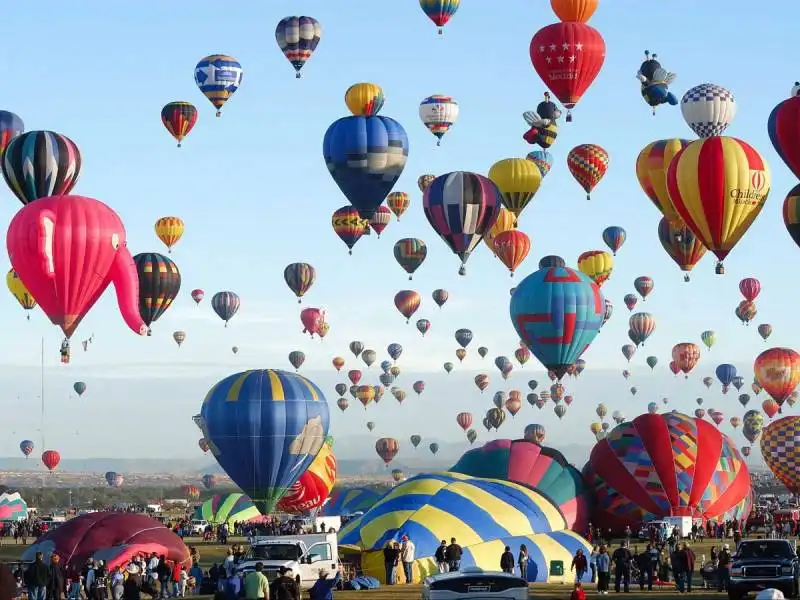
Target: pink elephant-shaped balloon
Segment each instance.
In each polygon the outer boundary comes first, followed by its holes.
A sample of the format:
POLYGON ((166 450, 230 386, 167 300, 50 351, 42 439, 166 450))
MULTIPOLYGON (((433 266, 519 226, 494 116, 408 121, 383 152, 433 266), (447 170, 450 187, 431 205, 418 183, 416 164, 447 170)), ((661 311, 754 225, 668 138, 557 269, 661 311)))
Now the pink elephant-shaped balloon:
POLYGON ((126 244, 126 232, 123 224, 116 212, 102 202, 86 197, 65 195, 41 198, 21 209, 12 219, 7 232, 7 248, 11 264, 25 286, 51 321, 62 329, 67 338, 71 337, 82 320, 111 282, 114 284, 120 311, 127 325, 139 335, 146 335, 147 327, 140 316, 138 307, 139 285, 135 264, 126 244))
POLYGON ((304 327, 303 333, 309 333, 313 339, 314 334, 320 334, 320 329, 325 322, 325 311, 317 308, 306 308, 300 312, 300 318, 304 327))

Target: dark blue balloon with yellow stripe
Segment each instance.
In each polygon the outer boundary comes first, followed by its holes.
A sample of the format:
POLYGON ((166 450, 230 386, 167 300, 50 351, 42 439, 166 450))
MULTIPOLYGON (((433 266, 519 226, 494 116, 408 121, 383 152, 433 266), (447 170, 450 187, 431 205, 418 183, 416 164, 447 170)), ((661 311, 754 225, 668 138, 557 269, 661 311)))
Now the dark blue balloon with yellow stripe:
POLYGON ((220 465, 231 478, 265 515, 273 511, 281 498, 305 471, 324 445, 329 426, 329 411, 327 401, 319 387, 303 376, 279 370, 264 369, 247 371, 230 375, 211 388, 202 404, 200 424, 211 451, 220 465))

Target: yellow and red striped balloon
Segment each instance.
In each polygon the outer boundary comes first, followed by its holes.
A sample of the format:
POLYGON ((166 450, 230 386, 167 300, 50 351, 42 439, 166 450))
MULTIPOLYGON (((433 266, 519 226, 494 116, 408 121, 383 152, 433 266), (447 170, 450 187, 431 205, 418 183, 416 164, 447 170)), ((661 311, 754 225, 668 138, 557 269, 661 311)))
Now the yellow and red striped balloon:
POLYGON ((749 144, 736 138, 719 136, 695 141, 675 156, 668 169, 667 184, 671 202, 685 223, 701 241, 705 247, 719 258, 718 272, 724 272, 721 263, 759 215, 770 191, 771 177, 770 169, 763 157, 749 144))
POLYGON ((762 352, 754 361, 754 373, 756 379, 763 389, 777 402, 781 405, 791 396, 800 381, 800 355, 794 349, 777 347, 762 352))
POLYGON ((690 144, 689 140, 675 138, 655 141, 645 147, 638 156, 636 163, 636 175, 641 187, 647 196, 670 223, 676 226, 682 221, 670 199, 669 193, 667 189, 667 173, 670 164, 675 155, 690 144))

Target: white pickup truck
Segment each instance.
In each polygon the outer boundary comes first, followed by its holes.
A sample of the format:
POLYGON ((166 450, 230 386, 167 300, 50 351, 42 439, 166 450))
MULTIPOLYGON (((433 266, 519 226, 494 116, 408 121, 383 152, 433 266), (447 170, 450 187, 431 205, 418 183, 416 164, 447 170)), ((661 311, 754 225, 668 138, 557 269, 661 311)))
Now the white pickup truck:
POLYGON ((290 569, 302 589, 309 589, 319 577, 319 571, 326 568, 332 575, 337 570, 339 561, 337 533, 312 534, 289 536, 261 536, 254 539, 243 561, 236 566, 245 575, 254 570, 257 562, 262 562, 263 571, 270 581, 278 576, 278 570, 282 567, 290 569))

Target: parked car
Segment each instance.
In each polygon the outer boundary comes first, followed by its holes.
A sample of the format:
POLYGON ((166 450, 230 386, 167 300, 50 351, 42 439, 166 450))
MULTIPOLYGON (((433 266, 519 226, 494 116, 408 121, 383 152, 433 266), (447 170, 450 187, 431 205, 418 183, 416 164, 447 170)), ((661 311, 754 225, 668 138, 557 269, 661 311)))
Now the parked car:
POLYGON ((750 592, 758 591, 770 588, 781 590, 786 597, 797 598, 800 593, 800 562, 794 542, 782 539, 757 539, 741 541, 730 566, 730 581, 728 587, 729 600, 740 600, 750 592))

